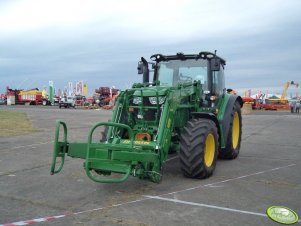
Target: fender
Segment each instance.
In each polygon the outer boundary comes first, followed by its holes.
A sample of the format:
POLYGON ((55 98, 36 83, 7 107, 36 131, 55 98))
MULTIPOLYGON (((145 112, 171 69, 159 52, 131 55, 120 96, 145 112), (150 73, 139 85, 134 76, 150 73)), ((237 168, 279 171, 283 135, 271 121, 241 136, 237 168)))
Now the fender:
POLYGON ((191 112, 191 114, 192 118, 196 118, 196 119, 200 118, 209 119, 213 121, 215 123, 218 130, 219 140, 219 144, 221 145, 223 141, 222 140, 222 135, 221 137, 222 132, 221 129, 220 124, 215 114, 211 113, 201 112, 191 112))
POLYGON ((220 110, 218 113, 218 119, 221 126, 221 130, 223 131, 223 136, 221 140, 225 142, 220 143, 222 148, 226 147, 227 143, 227 139, 230 127, 231 121, 231 115, 233 107, 236 101, 239 103, 242 108, 243 105, 243 101, 241 97, 236 95, 224 94, 222 102, 223 102, 220 110))

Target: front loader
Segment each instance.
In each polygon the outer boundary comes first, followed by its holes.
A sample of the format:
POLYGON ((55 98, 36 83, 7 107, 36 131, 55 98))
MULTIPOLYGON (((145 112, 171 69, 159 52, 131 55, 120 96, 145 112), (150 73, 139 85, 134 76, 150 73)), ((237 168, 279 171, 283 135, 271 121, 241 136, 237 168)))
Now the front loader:
POLYGON ((65 123, 57 120, 51 174, 59 173, 62 169, 66 155, 75 158, 80 158, 84 160, 83 166, 88 177, 95 182, 108 183, 114 183, 126 181, 130 175, 142 179, 146 179, 157 183, 161 181, 163 164, 167 160, 169 152, 178 151, 181 170, 185 176, 192 178, 206 178, 212 175, 216 165, 217 157, 228 159, 234 159, 238 156, 241 144, 241 133, 242 129, 241 108, 243 104, 241 97, 226 92, 224 78, 224 72, 225 60, 210 52, 201 52, 197 54, 188 54, 178 53, 174 55, 154 54, 149 62, 142 57, 138 65, 138 73, 143 75, 143 83, 133 84, 132 88, 121 92, 116 100, 111 120, 107 122, 98 122, 90 129, 87 141, 80 143, 67 141, 67 127, 65 123), (105 128, 103 137, 97 140, 93 139, 100 126, 105 128), (150 71, 154 75, 150 82, 150 71))

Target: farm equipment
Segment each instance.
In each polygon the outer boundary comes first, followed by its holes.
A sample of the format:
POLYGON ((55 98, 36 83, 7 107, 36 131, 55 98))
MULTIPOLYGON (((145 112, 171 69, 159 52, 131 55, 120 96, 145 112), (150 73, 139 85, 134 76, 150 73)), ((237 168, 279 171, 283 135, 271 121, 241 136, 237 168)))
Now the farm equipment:
POLYGON ((9 98, 9 99, 14 100, 9 102, 13 102, 13 104, 35 105, 42 105, 44 100, 42 93, 38 88, 36 88, 28 90, 16 89, 14 90, 7 87, 7 91, 6 93, 9 98))
POLYGON ((107 183, 114 183, 126 181, 130 175, 159 183, 162 177, 162 166, 168 158, 168 153, 176 151, 179 153, 181 172, 189 178, 206 178, 212 175, 216 166, 217 156, 226 159, 234 159, 238 156, 241 144, 241 134, 242 128, 241 109, 243 102, 240 96, 231 94, 226 91, 224 81, 224 72, 225 60, 210 52, 201 52, 197 54, 188 54, 178 53, 174 55, 168 55, 156 54, 151 57, 151 63, 142 57, 138 65, 138 74, 143 74, 143 82, 134 84, 131 88, 121 92, 117 98, 111 120, 107 122, 98 122, 90 129, 87 141, 80 143, 67 141, 67 127, 65 123, 57 120, 51 174, 59 173, 63 168, 65 156, 83 159, 85 172, 90 179, 96 182, 107 183), (96 132, 99 127, 105 127, 102 138, 96 132), (149 82, 150 72, 149 65, 153 70, 153 80, 149 82))
POLYGON ((107 108, 111 108, 111 106, 110 102, 114 102, 118 94, 119 90, 114 88, 106 87, 100 87, 100 88, 95 90, 94 97, 94 99, 98 106, 101 107, 107 108))
POLYGON ((75 98, 75 106, 84 106, 86 101, 86 97, 82 95, 75 95, 74 100, 75 98))
MULTIPOLYGON (((270 97, 272 98, 265 99, 264 109, 267 110, 290 110, 289 101, 287 98, 287 91, 290 86, 295 86, 296 88, 296 90, 299 86, 299 84, 294 82, 295 81, 290 81, 292 82, 287 82, 284 84, 282 94, 280 98, 279 98, 276 96, 270 97)), ((297 90, 295 98, 299 97, 298 96, 297 90)))

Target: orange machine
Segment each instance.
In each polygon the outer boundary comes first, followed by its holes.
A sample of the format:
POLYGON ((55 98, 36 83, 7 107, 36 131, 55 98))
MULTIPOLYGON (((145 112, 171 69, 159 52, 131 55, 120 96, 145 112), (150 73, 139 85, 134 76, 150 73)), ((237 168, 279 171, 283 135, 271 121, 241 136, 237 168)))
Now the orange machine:
POLYGON ((294 85, 294 83, 292 80, 291 82, 287 82, 284 84, 282 93, 281 98, 275 98, 265 99, 265 103, 263 107, 266 110, 289 110, 290 108, 289 109, 288 99, 286 98, 287 94, 287 89, 288 89, 290 85, 294 85))

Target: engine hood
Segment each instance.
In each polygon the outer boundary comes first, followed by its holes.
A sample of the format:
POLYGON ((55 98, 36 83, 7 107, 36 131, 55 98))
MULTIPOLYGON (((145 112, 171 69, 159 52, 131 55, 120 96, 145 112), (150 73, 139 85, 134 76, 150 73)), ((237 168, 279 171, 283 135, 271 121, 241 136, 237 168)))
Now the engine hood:
POLYGON ((165 96, 167 93, 169 89, 165 87, 161 87, 155 86, 153 87, 143 87, 136 90, 135 91, 133 94, 133 96, 138 96, 153 97, 158 95, 159 96, 165 96))

